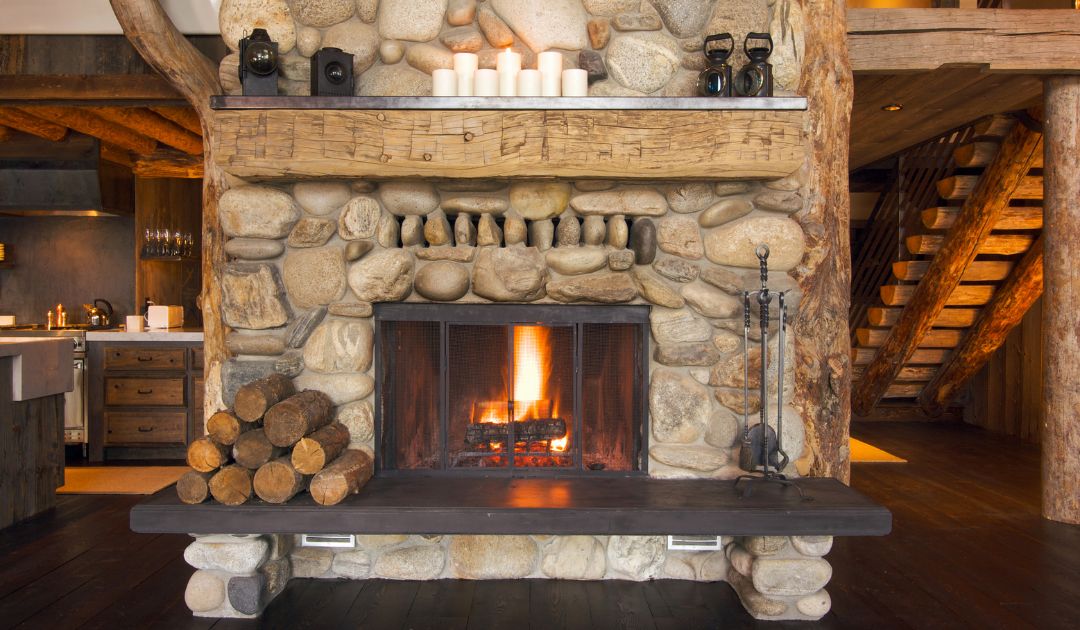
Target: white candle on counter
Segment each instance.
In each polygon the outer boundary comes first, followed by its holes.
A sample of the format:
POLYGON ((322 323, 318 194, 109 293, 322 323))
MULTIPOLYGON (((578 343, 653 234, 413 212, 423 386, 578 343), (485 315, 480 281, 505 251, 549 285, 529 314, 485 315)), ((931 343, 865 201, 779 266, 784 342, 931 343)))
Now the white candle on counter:
POLYGON ((475 75, 475 96, 499 96, 499 74, 496 70, 490 69, 478 69, 475 75))
POLYGON ((435 69, 432 74, 433 78, 433 85, 432 96, 457 96, 457 75, 455 71, 451 69, 435 69))
POLYGON ((561 80, 563 69, 563 60, 562 53, 555 51, 547 51, 539 54, 538 59, 538 68, 541 74, 541 91, 543 96, 560 96, 561 92, 561 80))
POLYGON ((562 96, 571 97, 583 97, 588 95, 588 78, 587 71, 583 69, 568 69, 563 71, 562 76, 562 96))
POLYGON ((520 70, 517 76, 517 96, 526 97, 534 97, 541 96, 541 75, 540 71, 531 69, 520 70))
POLYGON ((514 96, 517 94, 516 85, 518 73, 521 71, 521 54, 508 49, 498 54, 497 59, 497 67, 499 87, 499 96, 514 96))

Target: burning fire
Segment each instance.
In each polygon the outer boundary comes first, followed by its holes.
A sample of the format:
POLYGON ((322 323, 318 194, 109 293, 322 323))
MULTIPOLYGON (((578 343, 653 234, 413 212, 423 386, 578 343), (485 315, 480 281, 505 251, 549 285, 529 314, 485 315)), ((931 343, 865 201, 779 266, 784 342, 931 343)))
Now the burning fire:
MULTIPOLYGON (((519 325, 514 327, 513 380, 512 394, 513 404, 513 420, 517 422, 553 418, 558 418, 558 400, 551 400, 548 388, 552 368, 551 331, 549 327, 533 325, 519 325)), ((505 403, 487 402, 479 404, 482 410, 476 422, 505 424, 510 421, 505 403)), ((549 440, 549 450, 556 452, 566 452, 570 438, 568 434, 561 438, 549 440)), ((493 450, 499 450, 503 444, 496 442, 489 444, 493 450)))

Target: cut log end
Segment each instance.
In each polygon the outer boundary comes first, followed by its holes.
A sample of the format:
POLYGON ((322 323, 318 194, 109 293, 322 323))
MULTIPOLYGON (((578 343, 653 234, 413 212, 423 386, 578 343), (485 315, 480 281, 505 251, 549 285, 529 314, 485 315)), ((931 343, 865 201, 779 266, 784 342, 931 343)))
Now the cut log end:
POLYGON ((233 448, 233 456, 237 463, 247 468, 254 470, 284 454, 284 450, 271 444, 266 436, 262 427, 240 434, 233 448))
POLYGON ((303 474, 314 474, 320 471, 348 447, 350 439, 348 429, 340 423, 332 423, 299 440, 294 447, 291 457, 292 463, 297 470, 303 474))
POLYGON ((231 446, 235 443, 240 435, 253 427, 252 425, 245 422, 240 421, 234 414, 227 411, 219 411, 211 416, 206 425, 207 433, 218 443, 231 446))
POLYGON ((187 452, 187 462, 190 467, 199 472, 213 472, 228 462, 229 449, 225 446, 214 441, 209 437, 202 437, 193 441, 189 446, 187 452))
POLYGON ((239 465, 231 465, 223 468, 211 477, 209 484, 210 491, 215 500, 225 505, 239 505, 245 503, 251 498, 253 490, 252 477, 252 471, 239 465))
POLYGON ((182 502, 186 504, 198 504, 204 502, 210 495, 209 484, 212 474, 207 472, 201 472, 192 470, 182 475, 176 484, 177 495, 182 502))
POLYGON ((261 419, 272 406, 296 393, 291 379, 279 374, 273 374, 247 384, 239 388, 234 399, 234 410, 237 417, 247 422, 255 422, 261 419))
POLYGON ((373 459, 365 451, 350 449, 343 453, 328 466, 313 477, 310 484, 310 492, 314 500, 321 505, 335 505, 345 499, 348 495, 357 493, 372 478, 374 467, 373 459))
POLYGON ((269 503, 280 504, 286 502, 306 487, 306 479, 292 465, 289 456, 283 456, 261 466, 255 474, 253 482, 254 491, 259 498, 269 503))
POLYGON ((290 397, 276 404, 267 411, 264 418, 264 426, 267 437, 272 444, 281 447, 290 447, 302 438, 332 421, 334 405, 330 398, 325 394, 316 390, 306 390, 290 397))

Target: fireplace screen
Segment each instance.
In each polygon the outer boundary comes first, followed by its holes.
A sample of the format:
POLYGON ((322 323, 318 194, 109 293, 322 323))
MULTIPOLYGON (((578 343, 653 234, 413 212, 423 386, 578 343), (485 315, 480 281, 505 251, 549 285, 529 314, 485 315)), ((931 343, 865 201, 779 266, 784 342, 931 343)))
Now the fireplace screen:
POLYGON ((379 471, 430 472, 444 471, 504 474, 628 473, 643 472, 648 307, 377 304, 377 434, 379 471))

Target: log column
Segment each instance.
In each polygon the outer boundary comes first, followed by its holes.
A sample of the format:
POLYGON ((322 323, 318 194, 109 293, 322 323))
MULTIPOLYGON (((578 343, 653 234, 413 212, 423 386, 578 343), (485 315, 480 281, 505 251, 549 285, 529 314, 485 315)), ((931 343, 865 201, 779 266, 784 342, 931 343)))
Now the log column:
POLYGON ((1044 424, 1041 440, 1042 445, 1043 515, 1052 520, 1080 524, 1080 390, 1077 386, 1080 381, 1080 278, 1076 271, 1076 261, 1080 259, 1080 76, 1052 77, 1045 82, 1044 233, 1045 237, 1043 331, 1044 391, 1044 424))

